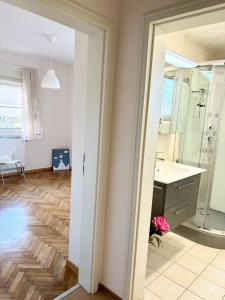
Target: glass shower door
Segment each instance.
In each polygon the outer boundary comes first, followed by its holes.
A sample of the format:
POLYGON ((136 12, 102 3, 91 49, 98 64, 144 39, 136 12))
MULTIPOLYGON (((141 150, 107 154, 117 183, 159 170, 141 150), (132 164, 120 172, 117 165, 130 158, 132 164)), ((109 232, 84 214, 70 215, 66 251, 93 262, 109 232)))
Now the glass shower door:
MULTIPOLYGON (((209 83, 201 74, 198 69, 192 69, 189 79, 189 96, 187 109, 186 114, 187 114, 186 119, 185 129, 181 137, 181 144, 179 157, 179 161, 184 164, 192 165, 198 167, 199 167, 201 158, 201 153, 203 137, 205 120, 208 95, 208 91, 209 83)), ((179 104, 183 107, 183 102, 179 104)), ((183 79, 187 82, 187 78, 183 79)))
POLYGON ((205 207, 203 228, 220 233, 225 233, 225 206, 224 197, 225 191, 224 178, 225 158, 224 154, 225 140, 225 114, 224 107, 225 85, 225 66, 216 66, 212 68, 212 76, 210 86, 210 93, 208 103, 208 115, 205 124, 205 130, 203 150, 208 160, 208 171, 209 175, 207 195, 207 202, 205 207))
MULTIPOLYGON (((209 164, 208 159, 204 158, 205 154, 203 150, 205 123, 207 112, 207 105, 209 93, 209 78, 198 68, 196 68, 188 71, 183 71, 183 79, 181 89, 180 106, 181 108, 186 107, 186 118, 184 118, 185 114, 183 113, 182 123, 183 121, 183 129, 180 133, 180 148, 178 162, 196 167, 205 168, 209 164), (187 89, 189 97, 185 100, 189 103, 184 105, 184 93, 182 93, 185 88, 186 90, 186 99, 187 97, 187 89)), ((196 215, 189 221, 200 227, 204 224, 204 215, 200 213, 205 210, 207 199, 205 194, 205 190, 208 186, 209 177, 209 173, 205 171, 202 175, 196 215)))
POLYGON ((225 203, 224 199, 225 189, 224 179, 225 161, 224 149, 225 145, 225 66, 206 66, 190 69, 178 69, 174 71, 176 82, 175 92, 173 98, 173 104, 170 128, 170 133, 176 135, 174 146, 174 152, 173 159, 177 162, 205 169, 206 171, 201 174, 201 179, 196 214, 186 222, 197 227, 208 230, 225 234, 225 203))

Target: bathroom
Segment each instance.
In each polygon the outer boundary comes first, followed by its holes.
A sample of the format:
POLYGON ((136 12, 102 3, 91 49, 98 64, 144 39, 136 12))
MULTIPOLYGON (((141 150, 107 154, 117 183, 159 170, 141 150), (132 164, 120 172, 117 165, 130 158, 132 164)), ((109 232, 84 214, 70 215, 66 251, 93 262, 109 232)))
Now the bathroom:
MULTIPOLYGON (((152 218, 163 215, 171 230, 161 237, 159 244, 151 238, 149 244, 148 259, 146 272, 145 299, 213 299, 225 299, 225 189, 223 173, 225 168, 225 54, 225 23, 218 23, 172 33, 167 35, 167 47, 165 59, 161 113, 158 133, 152 209, 152 218)), ((154 236, 153 225, 152 221, 150 235, 154 236)))
MULTIPOLYGON (((206 171, 201 174, 201 178, 198 199, 198 205, 196 215, 188 222, 198 227, 208 230, 214 230, 221 234, 225 234, 225 203, 224 199, 225 189, 223 182, 222 172, 225 165, 225 158, 223 150, 225 143, 225 112, 224 104, 225 82, 225 71, 224 60, 218 61, 205 62, 193 68, 179 68, 171 66, 165 68, 163 94, 161 114, 157 147, 157 160, 166 160, 204 169, 206 171)), ((172 60, 174 55, 172 51, 167 50, 166 59, 172 60)))

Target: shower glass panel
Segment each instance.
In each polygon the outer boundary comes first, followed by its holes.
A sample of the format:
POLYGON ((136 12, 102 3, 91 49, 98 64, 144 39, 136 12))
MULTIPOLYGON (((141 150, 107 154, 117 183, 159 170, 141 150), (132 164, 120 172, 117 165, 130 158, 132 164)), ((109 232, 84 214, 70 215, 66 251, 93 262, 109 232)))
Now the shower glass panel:
POLYGON ((165 72, 163 103, 161 114, 161 122, 159 132, 162 134, 171 134, 175 137, 174 141, 173 160, 177 162, 202 168, 206 170, 201 176, 199 195, 196 214, 184 224, 199 230, 203 229, 221 235, 225 235, 225 186, 224 182, 225 170, 225 153, 224 155, 225 144, 225 65, 222 66, 205 66, 189 69, 179 69, 173 68, 172 70, 165 72))
MULTIPOLYGON (((200 166, 202 143, 203 139, 204 127, 206 112, 207 102, 209 91, 209 80, 203 76, 199 69, 193 69, 190 75, 192 77, 187 77, 183 79, 183 90, 187 84, 189 88, 189 95, 188 104, 185 104, 186 112, 186 121, 184 134, 181 135, 179 161, 184 164, 196 166, 196 167, 200 166)), ((180 104, 181 107, 183 107, 183 100, 180 104)))
MULTIPOLYGON (((225 79, 224 81, 225 70, 224 66, 214 66, 212 70, 210 85, 210 91, 207 108, 207 118, 205 124, 203 146, 202 151, 203 155, 202 160, 202 164, 205 164, 209 175, 209 179, 207 183, 207 202, 204 210, 200 209, 200 215, 204 214, 203 221, 203 228, 216 232, 225 234, 225 213, 224 196, 225 188, 223 183, 225 162, 224 157, 225 131, 224 99, 225 87, 225 79)), ((202 185, 200 192, 203 198, 206 186, 202 185)))
POLYGON ((225 143, 225 112, 223 107, 225 87, 224 80, 224 66, 220 67, 203 67, 191 69, 180 69, 179 76, 179 83, 177 87, 176 99, 173 100, 176 104, 177 110, 176 116, 172 118, 171 128, 175 128, 179 135, 179 151, 178 162, 206 169, 206 172, 202 174, 196 215, 189 220, 189 223, 201 228, 225 233, 225 200, 224 202, 225 186, 223 183, 223 173, 225 169, 225 157, 224 153, 225 143))

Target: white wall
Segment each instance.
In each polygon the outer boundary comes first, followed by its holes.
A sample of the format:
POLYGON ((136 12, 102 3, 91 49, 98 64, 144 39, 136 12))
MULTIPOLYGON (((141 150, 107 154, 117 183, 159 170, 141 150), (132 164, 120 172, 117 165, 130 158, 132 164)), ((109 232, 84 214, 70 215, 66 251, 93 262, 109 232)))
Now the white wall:
POLYGON ((171 33, 167 35, 167 48, 194 61, 199 62, 203 62, 212 59, 212 54, 210 50, 204 47, 199 43, 195 40, 190 37, 189 35, 182 31, 181 32, 177 32, 171 33))
MULTIPOLYGON (((143 39, 144 25, 144 17, 147 13, 170 6, 176 7, 179 4, 187 2, 183 0, 125 0, 121 1, 117 0, 69 0, 72 2, 77 2, 86 7, 115 21, 118 21, 118 8, 120 11, 120 20, 118 53, 115 95, 113 106, 113 119, 111 139, 111 150, 110 163, 109 182, 107 202, 107 210, 105 232, 104 257, 102 283, 119 295, 123 297, 125 292, 125 284, 127 268, 131 207, 132 178, 134 165, 135 137, 137 122, 138 102, 143 39), (121 7, 119 8, 119 3, 121 3, 121 7)), ((192 1, 194 10, 196 1, 192 1)), ((214 3, 219 1, 210 1, 214 3)))
POLYGON ((70 215, 74 217, 70 219, 70 223, 69 258, 76 266, 80 266, 80 251, 81 229, 82 202, 83 190, 83 175, 81 171, 83 167, 83 156, 85 148, 85 134, 84 136, 86 121, 86 108, 87 86, 87 74, 88 52, 88 36, 77 31, 76 33, 75 54, 74 75, 74 101, 72 111, 74 112, 72 125, 73 129, 73 139, 72 154, 73 158, 72 163, 72 171, 71 198, 72 198, 70 210, 70 215), (79 145, 74 142, 78 140, 80 141, 79 145))
MULTIPOLYGON (((71 110, 72 103, 73 77, 73 66, 71 65, 55 62, 54 65, 56 72, 61 84, 61 88, 57 90, 46 89, 40 88, 40 99, 42 103, 43 111, 44 133, 44 138, 39 140, 30 141, 25 143, 25 164, 26 170, 30 170, 50 167, 52 165, 51 160, 51 150, 54 148, 67 147, 71 148, 72 137, 71 126, 72 111, 71 110)), ((38 69, 39 82, 43 77, 46 69, 49 65, 49 61, 43 59, 38 57, 1 52, 0 59, 3 62, 25 66, 38 69)))
MULTIPOLYGON (((156 1, 150 0, 121 0, 120 16, 119 37, 118 55, 116 79, 115 96, 113 108, 112 140, 111 149, 111 155, 106 219, 103 273, 102 283, 119 295, 124 296, 125 291, 128 254, 131 207, 132 187, 132 179, 134 164, 135 138, 137 123, 137 119, 139 91, 144 26, 144 16, 148 13, 168 7, 176 7, 178 4, 185 3, 185 1, 171 0, 160 0, 156 1)), ((194 3, 192 8, 195 9, 194 3)))
POLYGON ((92 11, 109 19, 116 21, 118 21, 119 17, 119 12, 120 4, 121 0, 76 0, 70 0, 70 2, 73 2, 81 5, 82 6, 87 8, 92 11))
POLYGON ((157 152, 164 152, 158 154, 158 157, 171 161, 176 161, 177 158, 178 160, 179 148, 179 134, 160 134, 158 135, 157 144, 157 152))
MULTIPOLYGON (((114 22, 116 26, 118 25, 119 15, 119 11, 121 0, 69 0, 72 2, 77 3, 84 7, 86 7, 92 11, 98 14, 103 16, 108 19, 110 19, 114 22)), ((69 252, 73 254, 71 254, 71 258, 75 261, 79 257, 78 253, 69 252)), ((112 285, 109 281, 109 286, 111 286, 114 291, 121 291, 121 287, 120 285, 119 287, 114 289, 114 284, 112 285)), ((77 223, 79 224, 80 220, 78 220, 76 224, 76 219, 75 221, 75 225, 71 224, 71 228, 75 231, 77 230, 76 225, 77 223)), ((118 253, 118 258, 120 261, 120 255, 123 259, 124 253, 118 253)), ((65 135, 65 130, 61 129, 61 135, 65 135)), ((26 62, 26 58, 22 58, 22 62, 26 62)), ((30 5, 30 6, 35 5, 34 0, 30 5)), ((19 63, 15 57, 15 63, 19 63)), ((120 267, 122 267, 122 270, 123 274, 124 265, 120 267)), ((109 278, 110 278, 111 274, 108 274, 109 278)), ((121 215, 122 219, 124 215, 121 215)), ((70 247, 73 247, 71 243, 70 247)), ((71 251, 72 248, 70 248, 70 251, 71 251)), ((114 274, 111 275, 114 277, 114 274)), ((113 240, 114 236, 112 236, 113 240)), ((112 277, 112 281, 114 281, 113 279, 112 277)), ((117 217, 119 217, 120 220, 120 216, 117 217)))

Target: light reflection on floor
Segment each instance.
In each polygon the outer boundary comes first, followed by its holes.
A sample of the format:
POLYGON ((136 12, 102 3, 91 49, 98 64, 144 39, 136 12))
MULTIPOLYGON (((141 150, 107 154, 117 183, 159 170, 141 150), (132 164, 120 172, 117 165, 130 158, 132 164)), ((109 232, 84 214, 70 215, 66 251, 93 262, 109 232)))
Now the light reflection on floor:
POLYGON ((13 246, 16 246, 22 239, 27 230, 26 231, 27 221, 27 215, 25 207, 21 204, 17 204, 19 205, 15 205, 5 208, 1 208, 0 211, 0 248, 9 248, 13 246))

